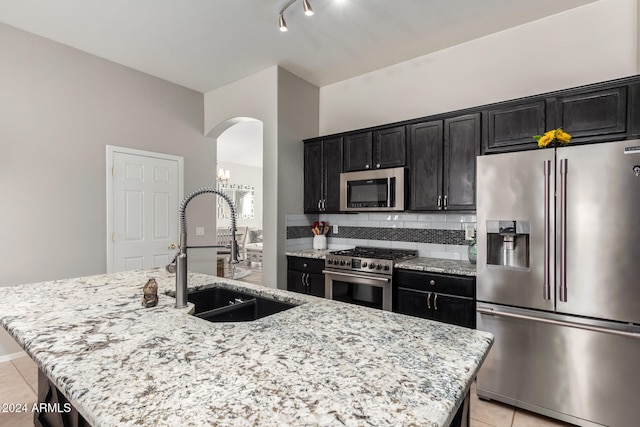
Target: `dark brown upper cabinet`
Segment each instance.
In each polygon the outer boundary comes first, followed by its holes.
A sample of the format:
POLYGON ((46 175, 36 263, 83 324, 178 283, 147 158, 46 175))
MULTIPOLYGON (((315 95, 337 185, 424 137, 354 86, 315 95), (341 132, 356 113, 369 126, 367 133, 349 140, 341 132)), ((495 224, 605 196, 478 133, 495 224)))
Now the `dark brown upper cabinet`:
POLYGON ((398 126, 389 128, 345 135, 344 140, 344 165, 343 169, 345 172, 398 167, 405 166, 407 161, 406 148, 406 133, 405 126, 398 126))
POLYGON ((464 210, 475 209, 476 201, 476 157, 480 152, 481 128, 480 112, 444 120, 444 176, 443 185, 444 189, 443 210, 464 210))
POLYGON ((555 110, 556 127, 562 127, 564 131, 572 135, 572 142, 595 142, 599 140, 610 140, 625 134, 627 114, 626 86, 609 89, 558 96, 555 103, 555 110))
POLYGON ((441 120, 414 124, 410 126, 409 138, 410 154, 410 210, 415 211, 470 210, 475 209, 475 181, 476 157, 479 151, 481 123, 480 112, 441 120))
POLYGON ((442 120, 427 122, 410 125, 409 137, 410 177, 410 210, 421 211, 442 210, 443 178, 444 125, 442 120))
POLYGON ((640 136, 640 75, 635 77, 589 85, 487 106, 483 111, 483 132, 482 153, 486 154, 537 148, 537 142, 531 137, 560 127, 572 136, 571 144, 579 144, 603 142, 640 136))
POLYGON ((336 137, 319 140, 313 140, 304 143, 304 213, 339 212, 340 180, 342 161, 342 137, 336 137))
POLYGON ((553 121, 548 125, 546 118, 546 100, 540 100, 511 104, 486 110, 483 115, 483 127, 485 134, 483 140, 483 152, 492 152, 511 151, 534 148, 538 145, 532 135, 541 135, 549 128, 553 127, 553 121))
POLYGON ((305 170, 304 213, 339 212, 339 180, 341 172, 409 166, 410 211, 475 210, 475 155, 537 149, 537 143, 532 136, 560 127, 572 135, 571 145, 640 138, 640 75, 630 77, 593 84, 420 118, 392 124, 306 140, 304 152, 305 170))

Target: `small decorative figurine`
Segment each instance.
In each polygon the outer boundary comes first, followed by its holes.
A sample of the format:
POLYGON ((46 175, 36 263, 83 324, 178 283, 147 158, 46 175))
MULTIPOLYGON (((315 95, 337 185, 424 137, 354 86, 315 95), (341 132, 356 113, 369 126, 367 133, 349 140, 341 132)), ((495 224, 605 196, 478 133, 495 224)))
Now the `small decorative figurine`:
POLYGON ((150 278, 143 288, 143 292, 142 305, 147 308, 156 306, 158 302, 158 294, 157 296, 158 286, 156 281, 154 278, 150 278))

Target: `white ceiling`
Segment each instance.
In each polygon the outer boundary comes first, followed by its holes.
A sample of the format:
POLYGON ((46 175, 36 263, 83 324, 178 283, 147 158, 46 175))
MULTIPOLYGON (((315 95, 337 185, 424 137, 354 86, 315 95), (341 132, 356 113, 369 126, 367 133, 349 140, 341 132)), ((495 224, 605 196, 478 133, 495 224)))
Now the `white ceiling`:
POLYGON ((279 65, 306 80, 320 87, 569 9, 596 1, 587 0, 309 0, 315 11, 312 17, 304 16, 301 0, 296 1, 284 14, 290 31, 281 34, 277 26, 278 12, 289 0, 0 0, 0 21, 10 25, 204 93, 275 65, 279 65))
MULTIPOLYGON (((309 0, 316 13, 311 18, 303 14, 302 1, 298 0, 285 11, 289 32, 281 33, 278 28, 278 12, 289 0, 0 0, 0 22, 10 25, 203 93, 277 65, 320 87, 372 71, 592 2, 597 0, 309 0)), ((250 122, 231 127, 219 141, 218 160, 250 165, 262 165, 262 123, 250 122)))

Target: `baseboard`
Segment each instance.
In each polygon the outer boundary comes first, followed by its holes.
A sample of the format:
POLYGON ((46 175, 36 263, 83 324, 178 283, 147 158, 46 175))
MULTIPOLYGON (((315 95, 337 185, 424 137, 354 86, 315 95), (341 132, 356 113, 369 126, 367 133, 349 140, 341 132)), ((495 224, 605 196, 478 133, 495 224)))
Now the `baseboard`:
POLYGON ((0 356, 0 363, 6 362, 23 357, 28 356, 26 352, 22 351, 18 352, 6 355, 0 356))

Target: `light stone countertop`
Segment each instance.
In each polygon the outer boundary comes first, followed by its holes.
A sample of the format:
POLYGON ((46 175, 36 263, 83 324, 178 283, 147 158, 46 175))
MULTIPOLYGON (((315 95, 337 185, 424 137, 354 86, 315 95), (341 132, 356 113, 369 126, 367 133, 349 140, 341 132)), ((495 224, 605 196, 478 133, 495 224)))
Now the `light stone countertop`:
POLYGON ((467 276, 476 276, 476 265, 472 264, 468 261, 441 259, 421 257, 399 262, 394 265, 394 268, 398 268, 435 273, 449 274, 467 276))
POLYGON ((190 289, 215 284, 302 305, 249 323, 211 323, 174 309, 174 299, 166 294, 174 291, 175 276, 156 269, 45 282, 0 288, 0 323, 93 426, 163 426, 248 425, 271 426, 304 425, 342 426, 395 425, 447 426, 464 398, 492 342, 491 334, 446 324, 211 276, 189 273, 190 289), (157 307, 145 308, 141 306, 142 287, 151 276, 158 281, 161 296, 157 307))
POLYGON ((318 259, 325 259, 326 255, 331 252, 335 251, 337 250, 325 249, 327 250, 305 249, 300 250, 286 251, 286 256, 290 256, 307 258, 318 259))
MULTIPOLYGON (((437 273, 458 275, 467 276, 476 276, 476 265, 472 264, 468 261, 454 260, 433 258, 420 257, 394 263, 394 268, 399 268, 404 269, 437 273)), ((288 251, 285 255, 290 256, 320 259, 325 259, 327 254, 333 250, 322 250, 306 249, 304 250, 288 251)))

